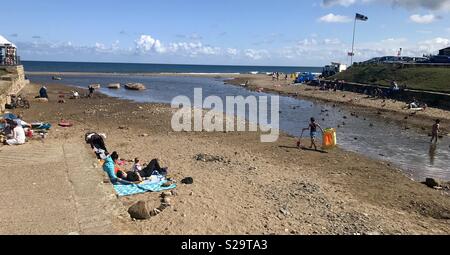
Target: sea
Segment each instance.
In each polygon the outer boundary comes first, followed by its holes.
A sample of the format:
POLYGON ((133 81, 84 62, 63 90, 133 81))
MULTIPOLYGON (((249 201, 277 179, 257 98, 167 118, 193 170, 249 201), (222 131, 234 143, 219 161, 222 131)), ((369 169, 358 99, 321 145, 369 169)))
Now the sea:
POLYGON ((128 74, 147 73, 179 73, 202 74, 207 73, 246 74, 254 72, 262 73, 275 72, 288 73, 303 72, 322 73, 322 67, 282 66, 257 66, 211 65, 193 65, 171 64, 150 64, 128 63, 105 63, 83 62, 57 62, 35 61, 22 61, 26 71, 31 72, 78 72, 101 73, 124 73, 128 74))

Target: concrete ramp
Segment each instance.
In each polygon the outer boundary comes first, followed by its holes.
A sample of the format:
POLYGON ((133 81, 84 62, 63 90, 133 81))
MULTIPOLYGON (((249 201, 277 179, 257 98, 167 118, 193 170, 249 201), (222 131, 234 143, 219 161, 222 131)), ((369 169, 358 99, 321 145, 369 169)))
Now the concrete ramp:
POLYGON ((103 184, 103 170, 94 167, 95 160, 84 144, 69 140, 65 141, 48 140, 43 143, 34 141, 25 145, 12 147, 6 146, 0 147, 0 198, 0 234, 117 234, 112 222, 123 209, 110 184, 103 184))

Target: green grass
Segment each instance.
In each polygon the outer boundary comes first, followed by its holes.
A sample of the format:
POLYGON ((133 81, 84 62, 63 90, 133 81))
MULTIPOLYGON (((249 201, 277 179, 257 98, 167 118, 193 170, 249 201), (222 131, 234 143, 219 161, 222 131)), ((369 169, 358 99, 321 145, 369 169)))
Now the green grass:
POLYGON ((381 85, 382 86, 390 86, 390 81, 395 80, 400 85, 407 85, 408 88, 420 90, 440 92, 450 93, 450 68, 440 67, 413 67, 403 68, 399 66, 395 67, 391 65, 383 65, 365 65, 355 66, 347 70, 332 77, 333 78, 344 80, 350 82, 381 85))
POLYGON ((7 74, 8 73, 4 70, 1 70, 0 68, 0 76, 7 74))

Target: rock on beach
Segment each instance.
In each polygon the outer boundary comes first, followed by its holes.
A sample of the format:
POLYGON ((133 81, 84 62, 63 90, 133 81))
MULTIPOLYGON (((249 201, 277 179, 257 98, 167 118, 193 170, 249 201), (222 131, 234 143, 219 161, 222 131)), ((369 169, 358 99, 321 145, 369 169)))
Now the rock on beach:
POLYGON ((142 83, 127 83, 125 86, 126 89, 131 90, 141 91, 142 90, 146 90, 145 84, 144 86, 142 83))

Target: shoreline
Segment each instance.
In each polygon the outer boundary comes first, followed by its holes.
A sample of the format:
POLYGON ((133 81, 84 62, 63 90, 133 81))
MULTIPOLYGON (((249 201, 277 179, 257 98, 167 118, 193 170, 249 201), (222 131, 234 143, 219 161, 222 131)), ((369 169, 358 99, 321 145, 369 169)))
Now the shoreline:
MULTIPOLYGON (((119 152, 120 157, 128 160, 139 156, 145 163, 154 158, 160 158, 163 165, 168 166, 171 174, 177 181, 190 175, 195 180, 193 185, 179 185, 176 190, 179 195, 172 197, 172 206, 157 216, 145 221, 135 221, 121 217, 119 227, 137 234, 338 234, 450 234, 450 202, 446 193, 431 189, 406 177, 397 169, 384 162, 377 161, 354 153, 336 149, 325 154, 293 148, 297 139, 281 135, 278 142, 270 144, 259 143, 259 133, 245 132, 212 133, 202 132, 197 133, 171 132, 170 121, 173 110, 163 104, 136 103, 98 94, 92 99, 67 100, 66 104, 57 104, 58 95, 62 92, 69 93, 71 87, 56 85, 49 85, 50 102, 46 104, 32 102, 32 109, 15 111, 24 113, 25 121, 48 121, 55 124, 62 118, 72 121, 75 125, 69 129, 62 129, 56 126, 51 131, 46 143, 60 143, 70 140, 72 147, 88 149, 83 139, 85 132, 96 131, 108 134, 106 141, 108 147, 119 152), (204 162, 194 160, 198 153, 220 156, 223 160, 204 162)), ((142 199, 158 206, 160 193, 148 193, 136 196, 117 199, 125 209, 142 199)), ((25 88, 23 92, 29 96, 36 94, 39 87, 33 84, 25 88)), ((36 146, 40 141, 32 141, 26 146, 36 146)), ((93 154, 90 159, 93 165, 96 161, 93 154)), ((50 169, 57 172, 62 169, 50 169)), ((126 168, 132 167, 127 163, 126 168)), ((102 172, 101 168, 95 170, 102 172)))

